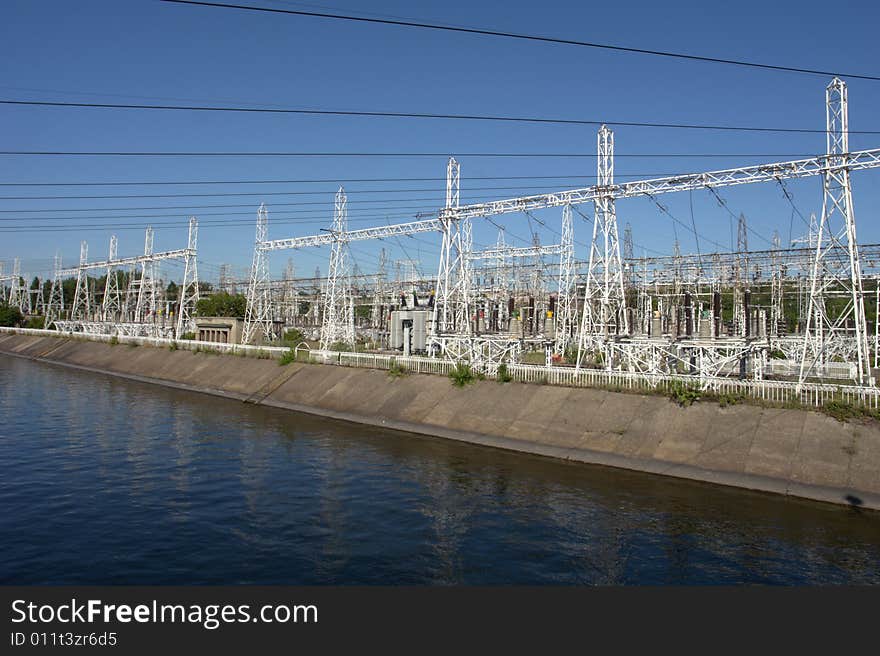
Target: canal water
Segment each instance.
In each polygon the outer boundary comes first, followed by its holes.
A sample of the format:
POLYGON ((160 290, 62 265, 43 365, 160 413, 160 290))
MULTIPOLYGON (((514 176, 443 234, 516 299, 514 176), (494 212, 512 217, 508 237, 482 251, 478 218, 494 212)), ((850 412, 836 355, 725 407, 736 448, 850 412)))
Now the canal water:
POLYGON ((592 466, 562 462, 365 427, 62 368, 0 355, 0 583, 6 584, 666 584, 754 584, 880 583, 880 513, 837 507, 592 466))

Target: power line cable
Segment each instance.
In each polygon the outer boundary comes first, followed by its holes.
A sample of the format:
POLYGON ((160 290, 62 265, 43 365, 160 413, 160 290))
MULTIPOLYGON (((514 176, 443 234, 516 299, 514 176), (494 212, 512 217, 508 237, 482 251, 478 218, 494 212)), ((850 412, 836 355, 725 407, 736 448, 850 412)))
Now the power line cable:
MULTIPOLYGON (((9 156, 109 156, 132 157, 447 157, 450 152, 388 152, 276 151, 121 151, 7 150, 0 151, 0 155, 9 156)), ((764 157, 813 157, 815 154, 795 153, 772 154, 768 153, 639 153, 615 154, 615 158, 693 158, 764 157)), ((487 158, 512 158, 529 157, 552 158, 596 158, 596 153, 534 153, 510 152, 504 153, 475 152, 471 153, 458 153, 458 157, 487 158)))
MULTIPOLYGON (((435 177, 423 178, 357 178, 341 179, 337 178, 285 180, 223 180, 201 181, 129 181, 71 182, 0 182, 0 187, 15 186, 19 187, 36 186, 40 187, 55 186, 142 186, 221 185, 256 184, 304 184, 327 183, 342 184, 368 182, 445 182, 445 178, 435 177)), ((596 175, 557 175, 553 176, 468 176, 466 180, 537 180, 541 179, 568 180, 597 179, 596 175)), ((647 173, 615 174, 619 177, 640 177, 678 175, 680 172, 672 173, 647 173)))
MULTIPOLYGON (((670 129, 685 129, 719 131, 735 131, 772 133, 823 134, 827 131, 821 129, 682 123, 666 123, 635 121, 617 121, 534 117, 481 114, 466 114, 351 110, 338 110, 241 106, 176 105, 115 103, 95 103, 64 101, 46 101, 11 99, 0 99, 0 105, 15 106, 38 106, 42 107, 137 110, 272 114, 361 117, 431 119, 480 121, 583 126, 601 126, 670 129)), ((850 134, 880 134, 879 130, 850 130, 850 134)))
POLYGON ((275 14, 285 14, 372 24, 377 24, 498 37, 537 42, 584 47, 686 60, 745 67, 775 71, 817 75, 845 77, 875 81, 880 81, 880 76, 795 67, 674 52, 631 47, 537 35, 525 34, 478 28, 458 27, 417 21, 374 18, 335 13, 305 11, 190 0, 160 0, 160 2, 203 7, 232 9, 275 14))

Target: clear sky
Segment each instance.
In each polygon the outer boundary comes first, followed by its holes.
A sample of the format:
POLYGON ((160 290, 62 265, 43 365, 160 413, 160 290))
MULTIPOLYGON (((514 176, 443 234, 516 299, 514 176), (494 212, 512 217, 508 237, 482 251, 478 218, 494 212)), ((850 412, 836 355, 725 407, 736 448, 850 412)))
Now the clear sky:
MULTIPOLYGON (((748 125, 824 129, 824 76, 759 70, 594 49, 398 27, 167 4, 151 0, 4 0, 0 5, 0 99, 241 105, 273 107, 508 115, 599 120, 748 125)), ((387 182, 346 182, 352 228, 405 220, 443 205, 446 156, 464 153, 596 153, 596 127, 411 119, 22 107, 0 106, 1 150, 178 151, 392 151, 441 153, 431 157, 135 157, 0 156, 1 183, 147 182, 392 179, 387 182), (403 183, 400 178, 436 178, 403 183)), ((585 2, 459 1, 429 2, 328 0, 314 4, 276 0, 241 0, 243 4, 399 18, 868 75, 880 75, 880 2, 585 2)), ((330 225, 336 182, 302 183, 120 186, 1 186, 0 260, 21 256, 25 273, 47 275, 56 249, 73 266, 83 238, 90 243, 90 260, 105 258, 110 234, 118 234, 120 256, 142 253, 144 225, 154 225, 156 251, 183 247, 188 215, 201 218, 199 254, 202 278, 216 278, 220 263, 230 263, 243 278, 251 262, 256 208, 262 200, 269 206, 269 237, 313 234, 330 225), (24 196, 118 196, 114 198, 10 198, 24 196), (118 198, 173 194, 177 197, 118 198)), ((615 126, 617 180, 724 168, 822 153, 824 135, 663 129, 615 126), (693 153, 730 155, 723 157, 665 157, 693 153)), ((463 203, 590 185, 592 179, 541 179, 536 176, 593 176, 594 158, 556 157, 479 158, 461 155, 463 203), (492 176, 534 179, 474 180, 492 176)), ((751 248, 764 248, 775 229, 785 242, 806 229, 776 184, 721 190, 731 212, 748 216, 751 248)), ((684 252, 696 251, 696 239, 646 198, 618 202, 619 225, 632 224, 637 253, 670 253, 676 232, 684 252)), ((672 215, 689 225, 692 205, 703 252, 731 244, 731 216, 708 191, 658 197, 672 215)), ((354 244, 353 254, 362 271, 375 271, 379 247, 387 248, 389 260, 417 259, 426 275, 434 271, 440 237, 426 234, 394 241, 354 244)), ((877 214, 879 171, 854 173, 855 209, 861 243, 880 242, 877 214)), ((880 81, 848 79, 851 130, 880 130, 880 81)), ((544 244, 558 241, 559 209, 535 214, 548 228, 520 214, 495 218, 512 245, 523 245, 535 230, 544 244)), ((272 255, 272 271, 277 275, 292 255, 298 276, 326 270, 326 249, 272 255)), ((821 183, 817 177, 788 185, 803 216, 821 209, 821 183)), ((482 220, 473 229, 477 245, 495 243, 498 227, 482 220)), ((591 226, 576 214, 577 257, 584 259, 591 226)), ((851 136, 851 149, 880 147, 880 134, 851 136)))

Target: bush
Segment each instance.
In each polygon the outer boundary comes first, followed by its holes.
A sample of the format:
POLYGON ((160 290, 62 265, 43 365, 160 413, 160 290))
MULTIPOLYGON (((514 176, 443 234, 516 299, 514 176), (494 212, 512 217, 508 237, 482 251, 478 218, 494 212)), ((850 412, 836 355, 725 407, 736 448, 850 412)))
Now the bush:
POLYGON ((176 341, 172 341, 169 345, 169 347, 168 347, 170 351, 174 351, 178 350, 178 345, 176 341))
POLYGON ((285 366, 290 364, 296 361, 296 354, 295 350, 291 348, 284 352, 279 360, 279 366, 285 366))
POLYGON ((409 372, 395 361, 396 362, 392 362, 388 370, 388 376, 393 379, 396 379, 408 375, 409 372))
POLYGON ((348 343, 341 341, 337 341, 329 345, 329 350, 339 352, 349 352, 353 349, 351 347, 348 343))
POLYGON ((302 331, 296 329, 292 329, 284 332, 281 342, 284 345, 295 347, 305 341, 305 336, 302 331))
POLYGON ((37 317, 30 317, 25 324, 25 328, 32 329, 40 329, 44 328, 45 319, 42 315, 37 317))
POLYGON ((113 346, 117 345, 119 342, 118 336, 116 334, 112 335, 109 341, 109 345, 113 346))
POLYGON ((0 326, 11 327, 17 327, 23 322, 24 317, 18 308, 4 303, 0 303, 0 326))
POLYGON ((184 340, 196 340, 196 334, 193 332, 186 332, 181 335, 179 339, 184 340))
POLYGON ((841 422, 847 422, 852 419, 880 419, 880 412, 867 408, 861 406, 857 406, 847 402, 839 400, 830 400, 818 409, 825 414, 841 422))
POLYGON ((225 292, 218 292, 211 295, 200 298, 196 308, 199 316, 212 316, 244 318, 246 313, 246 297, 242 294, 238 294, 232 295, 225 292))
POLYGON ((720 407, 726 407, 730 405, 736 405, 745 401, 745 395, 741 393, 722 393, 717 396, 720 407))
POLYGON ((496 378, 499 383, 507 383, 512 381, 513 379, 512 375, 509 373, 508 368, 506 364, 503 363, 499 365, 497 372, 496 378))
POLYGON ((690 406, 701 398, 701 391, 696 387, 692 385, 683 383, 679 381, 673 381, 669 389, 669 396, 672 401, 676 402, 679 406, 684 407, 690 406))
POLYGON ((449 376, 454 386, 462 387, 475 382, 484 378, 482 375, 474 372, 468 364, 458 363, 450 373, 449 376))

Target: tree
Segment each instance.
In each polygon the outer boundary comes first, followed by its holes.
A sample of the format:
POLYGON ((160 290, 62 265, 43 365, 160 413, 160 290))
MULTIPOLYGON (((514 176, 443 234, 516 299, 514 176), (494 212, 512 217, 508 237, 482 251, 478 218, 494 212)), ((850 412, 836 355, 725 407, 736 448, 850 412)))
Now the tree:
POLYGON ((22 314, 18 308, 2 303, 0 306, 0 326, 9 327, 15 327, 19 325, 23 322, 24 318, 22 314))
POLYGON ((174 302, 178 301, 179 291, 179 287, 174 281, 170 281, 166 288, 166 299, 169 301, 174 302))
POLYGON ((244 318, 246 310, 246 297, 242 294, 238 294, 232 295, 225 292, 219 292, 200 299, 197 304, 197 314, 200 316, 216 316, 244 318))

